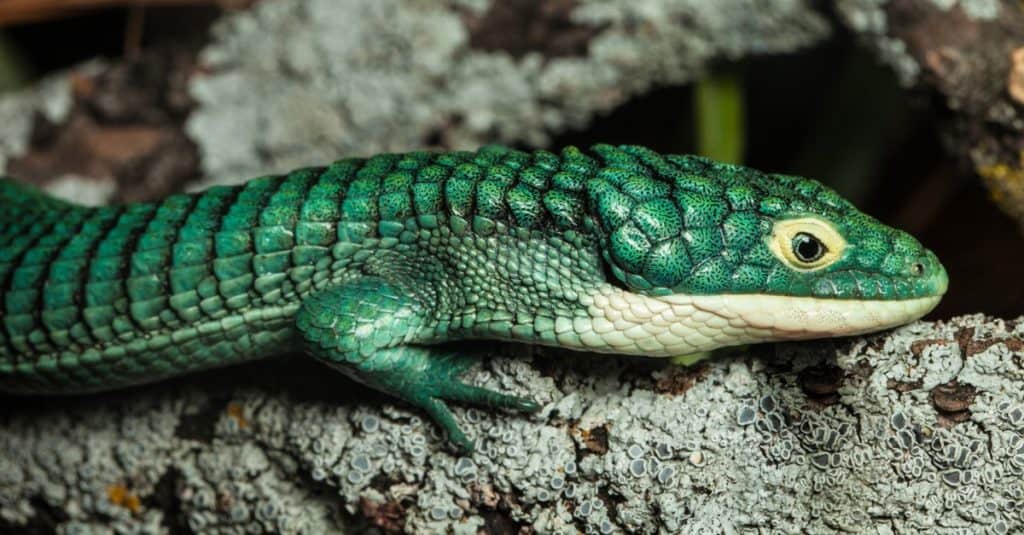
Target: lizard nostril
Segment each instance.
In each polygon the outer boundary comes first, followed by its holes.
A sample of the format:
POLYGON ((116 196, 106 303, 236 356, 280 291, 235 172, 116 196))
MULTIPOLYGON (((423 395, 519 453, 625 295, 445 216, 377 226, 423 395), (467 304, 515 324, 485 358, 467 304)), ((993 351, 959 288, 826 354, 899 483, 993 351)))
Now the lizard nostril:
POLYGON ((925 268, 924 264, 920 262, 917 262, 911 265, 911 274, 916 277, 923 276, 925 272, 925 268))

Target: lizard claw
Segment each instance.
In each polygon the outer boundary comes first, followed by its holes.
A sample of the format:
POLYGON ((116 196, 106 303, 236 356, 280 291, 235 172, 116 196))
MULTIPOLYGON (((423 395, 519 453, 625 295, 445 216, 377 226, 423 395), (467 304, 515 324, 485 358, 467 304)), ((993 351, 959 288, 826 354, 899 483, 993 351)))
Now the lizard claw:
POLYGON ((461 429, 447 405, 446 400, 484 406, 489 408, 514 410, 518 412, 533 413, 541 408, 540 404, 529 398, 505 394, 488 389, 469 385, 457 380, 451 380, 433 384, 432 388, 422 389, 430 392, 428 396, 419 395, 405 398, 415 405, 423 409, 446 433, 450 442, 457 446, 462 453, 471 453, 474 449, 473 444, 461 429))

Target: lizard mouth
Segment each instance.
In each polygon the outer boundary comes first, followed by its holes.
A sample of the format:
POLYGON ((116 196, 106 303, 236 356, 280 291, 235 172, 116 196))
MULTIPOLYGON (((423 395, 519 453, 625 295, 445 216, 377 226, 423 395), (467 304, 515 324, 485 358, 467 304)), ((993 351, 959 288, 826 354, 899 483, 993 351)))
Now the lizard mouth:
POLYGON ((606 288, 594 294, 588 309, 592 331, 582 338, 589 350, 651 356, 671 356, 708 351, 729 346, 755 343, 857 335, 887 329, 917 320, 932 310, 941 301, 942 293, 903 300, 864 300, 782 296, 764 294, 674 295, 651 297, 614 288, 606 288))
POLYGON ((857 335, 890 328, 917 320, 927 314, 939 303, 941 295, 898 300, 849 300, 763 295, 723 295, 711 297, 669 296, 664 300, 673 304, 673 308, 685 309, 691 307, 726 320, 729 331, 742 336, 742 331, 749 331, 751 336, 760 337, 765 341, 792 340, 857 335))

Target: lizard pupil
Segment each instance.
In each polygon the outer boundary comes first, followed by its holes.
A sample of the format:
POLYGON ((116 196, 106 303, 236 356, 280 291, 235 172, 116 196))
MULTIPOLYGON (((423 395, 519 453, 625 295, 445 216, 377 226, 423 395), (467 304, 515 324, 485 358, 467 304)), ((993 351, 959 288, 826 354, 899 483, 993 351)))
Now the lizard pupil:
POLYGON ((794 236, 792 242, 793 254, 801 261, 807 263, 812 263, 822 258, 827 250, 824 244, 811 234, 800 232, 794 236))

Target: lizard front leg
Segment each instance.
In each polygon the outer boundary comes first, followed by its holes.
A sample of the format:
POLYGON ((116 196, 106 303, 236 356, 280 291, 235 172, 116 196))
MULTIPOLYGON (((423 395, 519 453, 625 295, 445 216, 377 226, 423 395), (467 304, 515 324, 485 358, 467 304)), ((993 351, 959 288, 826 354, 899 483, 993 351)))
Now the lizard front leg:
POLYGON ((465 451, 472 451, 472 444, 459 427, 445 401, 458 401, 530 412, 538 410, 538 404, 531 400, 465 384, 459 377, 473 363, 472 359, 432 346, 418 344, 434 320, 435 308, 421 285, 401 278, 391 280, 375 276, 365 276, 312 295, 304 300, 296 317, 297 327, 303 338, 306 352, 363 383, 404 400, 424 410, 447 433, 449 440, 465 451))

